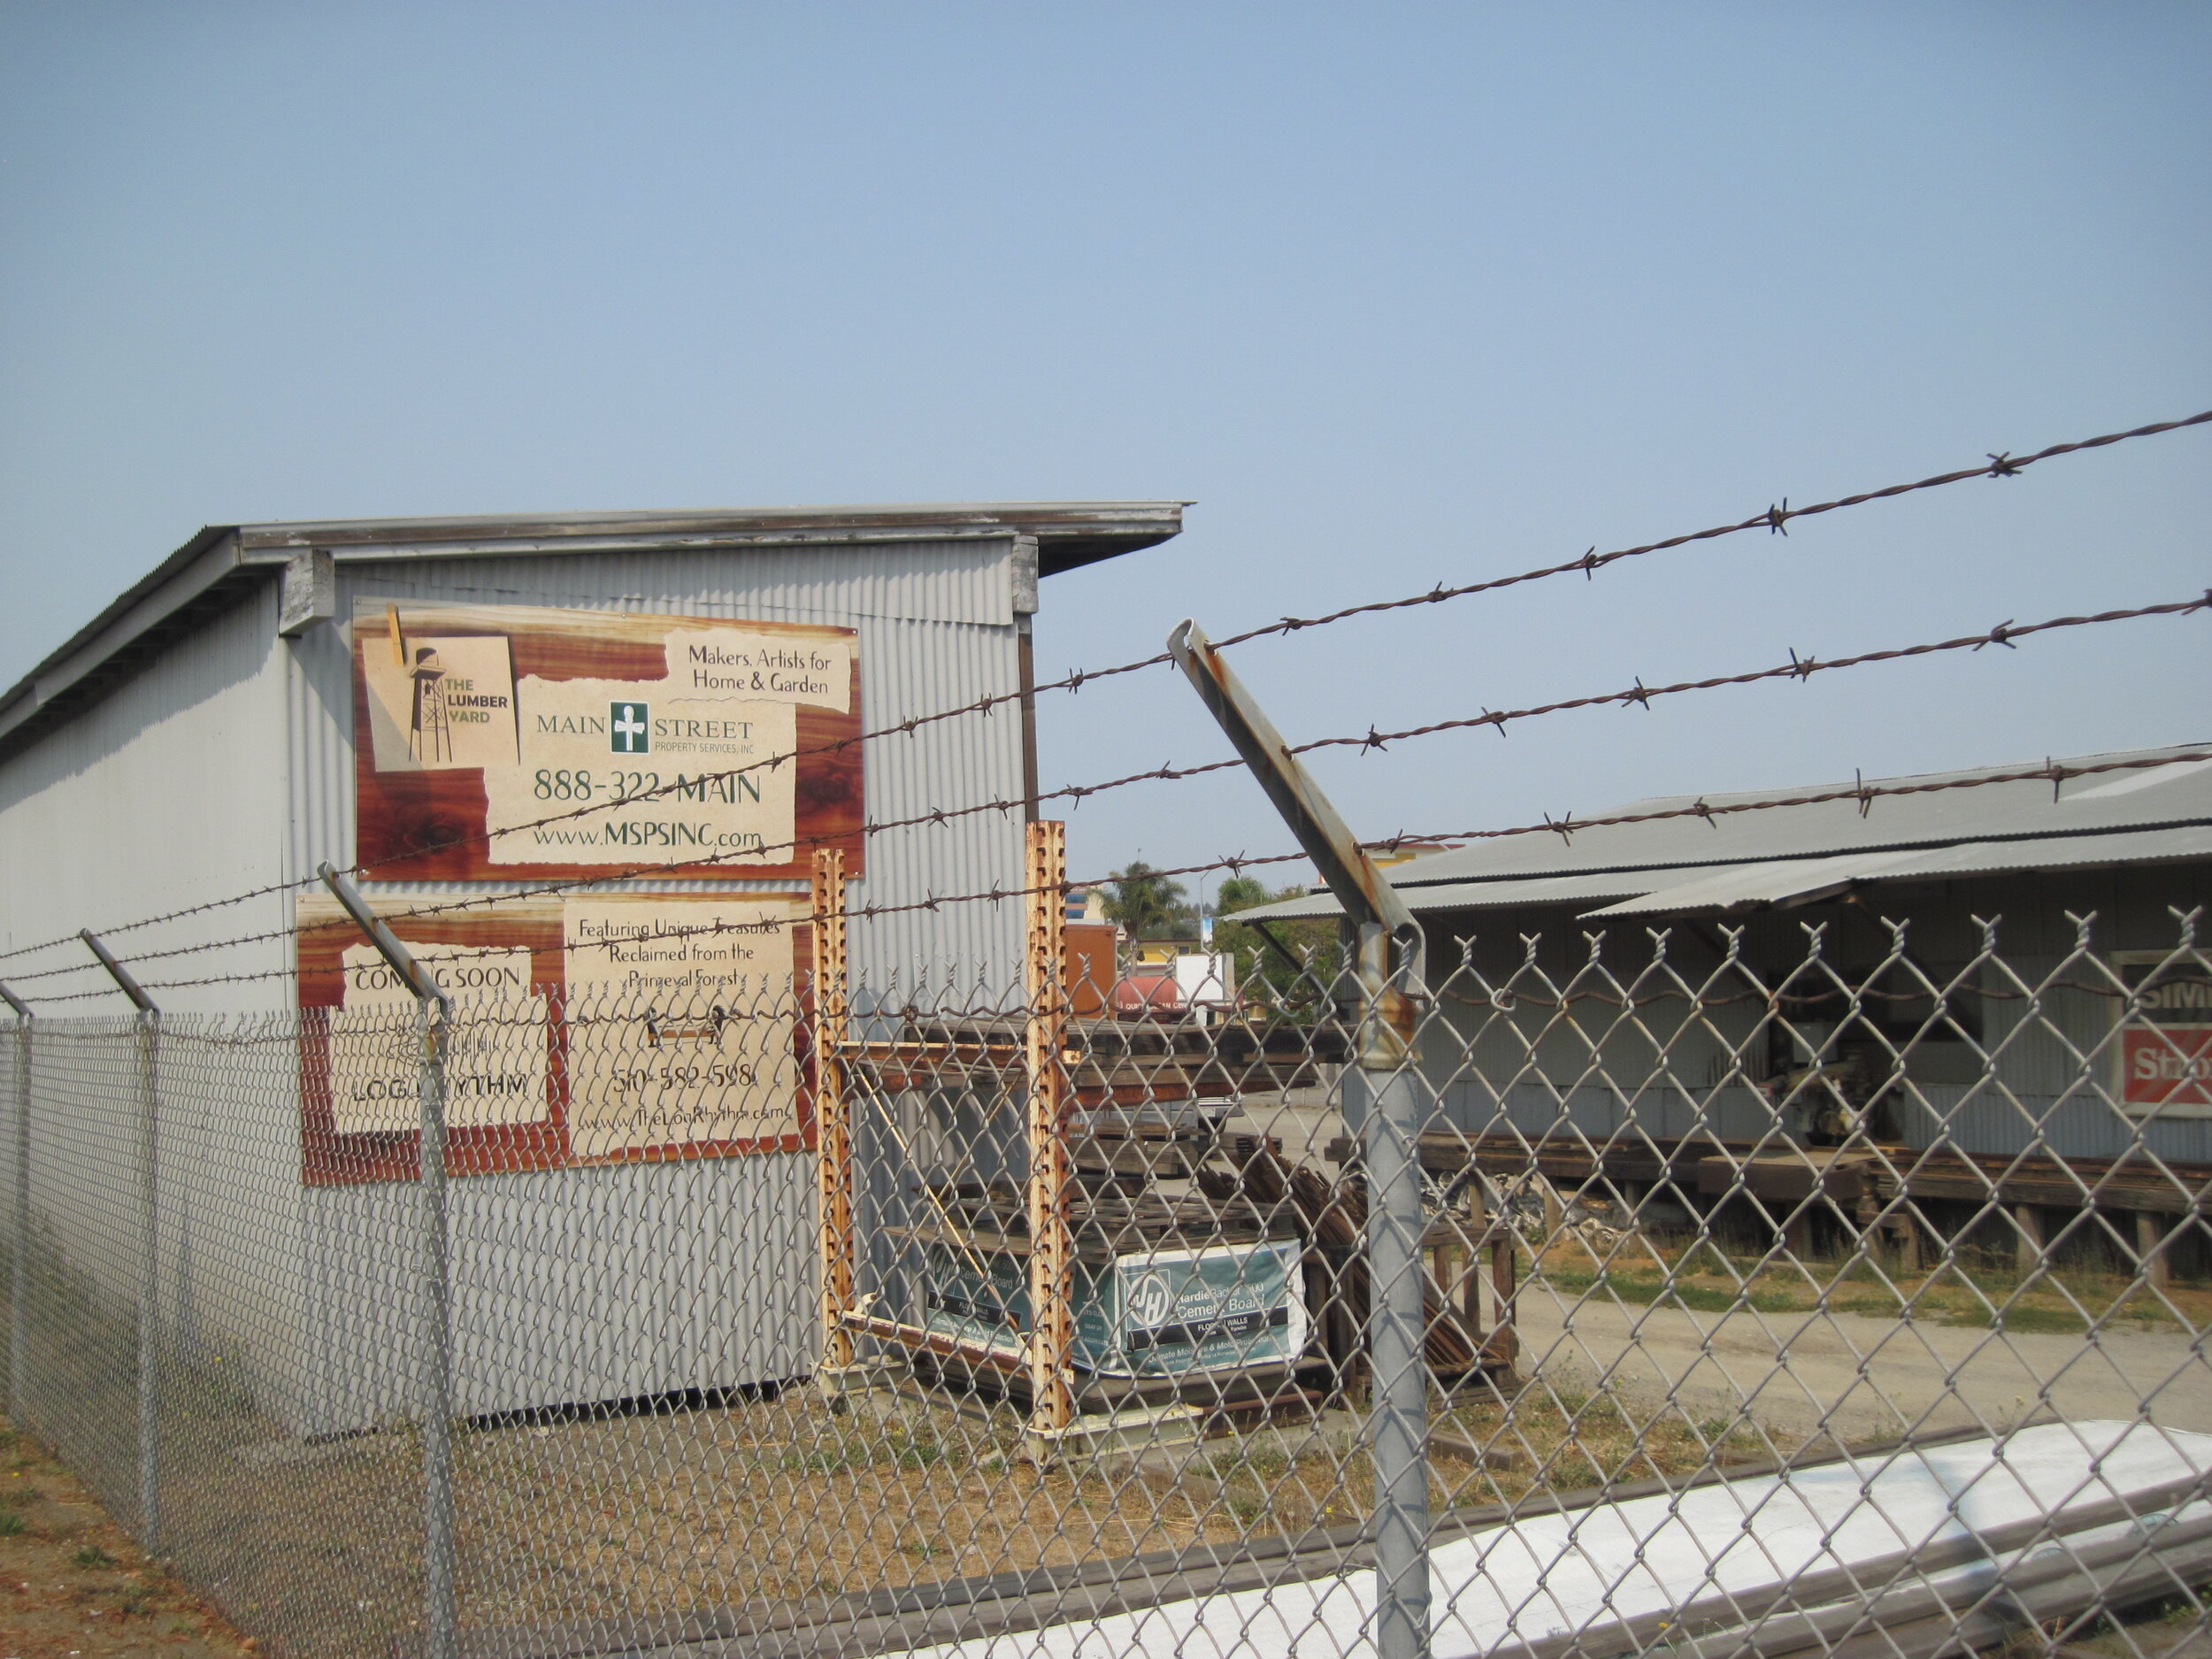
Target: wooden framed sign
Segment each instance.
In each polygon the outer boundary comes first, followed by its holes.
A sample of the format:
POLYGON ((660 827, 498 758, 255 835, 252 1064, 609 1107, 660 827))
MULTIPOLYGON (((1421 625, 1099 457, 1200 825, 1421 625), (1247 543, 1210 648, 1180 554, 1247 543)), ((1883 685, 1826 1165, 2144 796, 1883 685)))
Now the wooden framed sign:
POLYGON ((857 641, 854 630, 792 624, 522 607, 456 607, 362 598, 352 617, 357 857, 377 879, 466 879, 666 873, 691 879, 805 879, 818 846, 843 848, 849 872, 862 871, 864 803, 857 641))
MULTIPOLYGON (((416 913, 451 901, 419 896, 370 901, 454 1002, 446 1067, 449 1171, 456 1175, 806 1149, 813 1141, 810 1056, 804 1048, 812 941, 805 900, 775 894, 689 895, 588 892, 416 913)), ((419 1141, 419 1070, 415 1002, 334 901, 304 895, 297 906, 303 1179, 311 1186, 416 1179, 419 1141)))

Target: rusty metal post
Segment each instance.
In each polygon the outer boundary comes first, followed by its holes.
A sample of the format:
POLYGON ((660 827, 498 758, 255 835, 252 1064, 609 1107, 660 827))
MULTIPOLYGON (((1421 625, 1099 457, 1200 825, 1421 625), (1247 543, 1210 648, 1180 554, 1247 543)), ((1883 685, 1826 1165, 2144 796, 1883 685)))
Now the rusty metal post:
POLYGON ((832 1374, 853 1364, 854 1338, 845 1321, 853 1305, 855 1279, 854 1179, 850 1115, 842 1053, 849 1034, 844 853, 840 849, 819 849, 814 855, 812 869, 813 963, 812 1048, 816 1071, 815 1103, 818 1155, 820 1297, 824 1368, 832 1374))
POLYGON ((1050 1460, 1059 1432, 1068 1429, 1073 1416, 1071 1367, 1074 1330, 1072 1305, 1073 1246, 1069 1215, 1071 1166, 1067 1141, 1067 1076, 1064 1061, 1068 1017, 1064 958, 1065 842, 1064 822, 1040 819, 1026 826, 1025 989, 1027 1003, 1025 1053, 1027 1111, 1030 1332, 1028 1353, 1033 1450, 1040 1463, 1050 1460))
POLYGON ((0 983, 0 996, 16 1016, 15 1075, 14 1220, 12 1260, 8 1400, 10 1415, 19 1430, 26 1426, 25 1409, 27 1398, 28 1288, 29 1285, 31 1103, 32 1096, 31 1009, 7 987, 0 983))
POLYGON ((159 1537, 158 1429, 159 1425, 158 1353, 160 1341, 157 1165, 158 1135, 157 1078, 159 1010, 147 993, 90 930, 81 930, 80 937, 138 1010, 139 1174, 141 1219, 139 1244, 141 1258, 137 1319, 138 1468, 140 1543, 149 1555, 157 1551, 159 1537))
POLYGON ((1412 916, 1260 709, 1195 624, 1186 619, 1168 637, 1170 651, 1340 904, 1355 933, 1359 1002, 1357 1064, 1343 1078, 1347 1121, 1361 1133, 1369 1194, 1366 1242, 1371 1285, 1368 1348, 1372 1382, 1368 1431, 1375 1476, 1376 1646, 1379 1659, 1426 1659, 1431 1648, 1425 1328, 1420 1243, 1425 1229, 1417 1146, 1425 1111, 1416 1047, 1421 1005, 1426 995, 1423 933, 1412 916))
POLYGON ((425 1297, 422 1333, 423 1383, 424 1536, 426 1659, 455 1659, 457 1625, 451 1432, 453 1401, 449 1250, 446 1194, 446 1056, 452 1004, 430 972, 420 965, 351 885, 326 861, 317 872, 398 978, 417 997, 419 1117, 419 1183, 421 1263, 425 1297))

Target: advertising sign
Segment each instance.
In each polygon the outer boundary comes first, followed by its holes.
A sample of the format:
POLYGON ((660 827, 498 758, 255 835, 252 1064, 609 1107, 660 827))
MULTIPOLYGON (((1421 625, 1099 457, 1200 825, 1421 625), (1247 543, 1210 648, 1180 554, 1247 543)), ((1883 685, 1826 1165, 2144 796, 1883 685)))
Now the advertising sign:
MULTIPOLYGON (((1100 1328, 1092 1339, 1118 1348, 1125 1375, 1173 1374, 1294 1362, 1306 1343, 1307 1315, 1300 1288, 1301 1245, 1294 1239, 1240 1247, 1156 1251, 1123 1257, 1115 1263, 1113 1303, 1097 1309, 1100 1328)), ((1086 1335, 1079 1317, 1079 1342, 1086 1335)))
MULTIPOLYGON (((1075 1364, 1092 1374, 1123 1378, 1173 1377, 1295 1363, 1308 1340, 1308 1317, 1301 1290, 1301 1245, 1293 1240, 1132 1253, 1102 1263, 1079 1258, 1074 1270, 1075 1364)), ((979 1344, 1016 1357, 1023 1354, 1031 1314, 1025 1256, 955 1245, 935 1238, 926 1246, 923 1292, 925 1327, 935 1333, 979 1344)))
POLYGON ((673 1145, 779 1142, 798 1135, 799 1071, 795 1042, 793 908, 787 903, 594 895, 571 897, 562 904, 567 973, 569 1130, 572 1149, 580 1158, 642 1154, 673 1145))
MULTIPOLYGON (((445 1056, 446 1120, 451 1128, 546 1122, 549 1117, 546 998, 533 982, 532 954, 526 947, 471 950, 451 946, 424 946, 413 953, 451 999, 457 1023, 445 1056)), ((339 1134, 411 1131, 419 1125, 420 1040, 416 1026, 417 999, 366 941, 342 951, 343 1001, 330 1018, 332 1125, 339 1134)))
MULTIPOLYGON (((434 895, 370 901, 419 962, 428 966, 454 1003, 445 1068, 449 1171, 457 1174, 805 1148, 812 1121, 801 1045, 802 999, 812 955, 804 901, 768 893, 740 895, 596 893, 535 896, 460 910, 434 895)), ((304 1179, 313 1185, 416 1178, 420 1071, 416 1001, 334 901, 303 895, 297 913, 304 1179)))
POLYGON ((2115 964, 2136 999, 2134 1014, 2124 1018, 2116 1041, 2117 1092, 2124 1109, 2134 1115, 2174 1118, 2212 1118, 2212 973, 2190 959, 2173 960, 2170 953, 2115 953, 2115 964))
POLYGON ((858 666, 853 630, 791 624, 519 607, 459 607, 359 599, 353 618, 357 847, 380 879, 595 874, 672 865, 687 878, 743 879, 807 874, 816 845, 842 846, 851 872, 862 859, 858 666))

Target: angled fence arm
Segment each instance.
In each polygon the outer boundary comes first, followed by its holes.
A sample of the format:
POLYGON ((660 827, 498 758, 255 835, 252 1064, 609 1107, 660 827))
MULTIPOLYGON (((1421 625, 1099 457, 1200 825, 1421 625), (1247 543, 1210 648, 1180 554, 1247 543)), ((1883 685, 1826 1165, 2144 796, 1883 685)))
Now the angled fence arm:
POLYGON ((1370 1193, 1366 1238, 1371 1288, 1368 1349, 1372 1385, 1369 1431, 1375 1476, 1376 1643, 1379 1659, 1427 1659, 1431 1636, 1424 1289, 1418 1248, 1425 1227, 1417 1144, 1426 1110, 1416 1047, 1420 1003, 1426 993, 1422 932, 1410 913, 1260 708, 1194 623, 1186 620, 1169 634, 1168 649, 1342 907, 1356 936, 1359 1002, 1357 1069, 1344 1079, 1363 1096, 1360 1123, 1370 1193))

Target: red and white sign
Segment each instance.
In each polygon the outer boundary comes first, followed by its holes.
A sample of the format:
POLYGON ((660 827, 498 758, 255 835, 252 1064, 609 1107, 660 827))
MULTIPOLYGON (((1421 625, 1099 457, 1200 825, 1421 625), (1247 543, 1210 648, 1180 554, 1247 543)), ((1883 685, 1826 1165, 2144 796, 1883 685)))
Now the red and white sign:
POLYGON ((2120 1034, 2124 1102, 2130 1107, 2212 1109, 2212 1026, 2164 1026, 2126 1029, 2120 1034))
POLYGON ((2119 1102, 2131 1115, 2212 1118, 2212 978, 2193 956, 2146 953, 2116 953, 2116 964, 2132 995, 2116 1046, 2119 1102))

